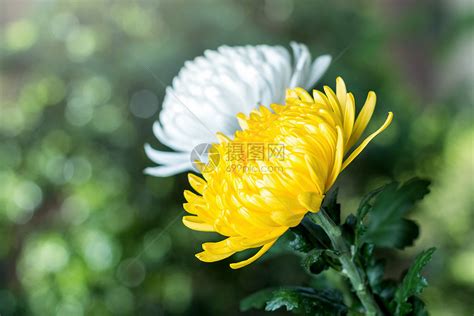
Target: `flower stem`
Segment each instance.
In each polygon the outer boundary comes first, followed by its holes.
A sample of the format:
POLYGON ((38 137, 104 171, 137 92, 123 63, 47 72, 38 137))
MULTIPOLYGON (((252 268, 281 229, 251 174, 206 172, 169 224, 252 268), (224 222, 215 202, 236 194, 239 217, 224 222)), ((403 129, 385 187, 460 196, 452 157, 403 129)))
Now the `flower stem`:
POLYGON ((365 309, 367 315, 373 316, 383 315, 379 307, 375 301, 370 291, 367 287, 365 274, 362 269, 359 269, 353 261, 352 258, 349 246, 342 236, 342 233, 340 229, 322 209, 318 213, 310 213, 311 220, 323 228, 330 239, 334 248, 338 252, 338 256, 343 268, 342 273, 348 277, 357 295, 365 309))

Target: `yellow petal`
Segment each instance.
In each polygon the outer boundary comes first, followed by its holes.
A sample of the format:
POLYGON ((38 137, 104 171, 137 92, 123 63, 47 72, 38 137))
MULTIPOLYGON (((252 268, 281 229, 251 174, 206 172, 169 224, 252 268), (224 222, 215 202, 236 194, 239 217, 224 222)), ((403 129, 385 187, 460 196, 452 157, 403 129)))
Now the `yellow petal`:
POLYGON ((196 209, 194 208, 194 204, 190 203, 185 203, 184 202, 183 207, 185 210, 187 212, 194 215, 199 215, 196 213, 198 213, 196 209))
POLYGON ((249 249, 250 248, 255 248, 259 247, 263 244, 266 244, 273 241, 283 235, 288 229, 288 227, 281 227, 277 229, 275 229, 269 234, 263 237, 254 240, 244 239, 239 240, 239 243, 236 242, 237 245, 243 248, 249 249))
POLYGON ((323 108, 332 112, 332 107, 330 106, 329 101, 325 94, 318 90, 313 90, 313 98, 316 104, 318 104, 322 106, 323 108))
POLYGON ((238 269, 250 264, 255 261, 268 251, 274 243, 275 243, 276 239, 275 240, 271 242, 266 244, 253 256, 248 259, 235 263, 230 264, 230 267, 233 269, 238 269))
POLYGON ((242 130, 245 130, 249 128, 246 116, 242 113, 238 113, 236 116, 237 119, 240 126, 242 130))
POLYGON ((325 191, 324 193, 328 191, 334 183, 336 180, 339 174, 340 173, 344 155, 344 148, 343 144, 344 144, 342 132, 341 128, 337 125, 337 139, 336 150, 334 158, 334 162, 332 170, 330 175, 327 180, 326 185, 325 191))
POLYGON ((294 91, 302 101, 310 103, 313 103, 314 101, 310 94, 305 90, 301 88, 295 88, 294 91))
POLYGON ((342 78, 341 77, 337 77, 336 82, 336 93, 339 103, 342 107, 344 109, 346 105, 346 97, 347 92, 345 84, 342 78))
POLYGON ((188 173, 188 180, 192 188, 197 192, 202 195, 204 190, 206 187, 207 186, 205 180, 191 173, 188 173))
POLYGON ((344 107, 344 121, 343 126, 344 130, 345 150, 344 149, 345 153, 349 148, 347 145, 350 139, 353 129, 354 125, 355 111, 355 104, 353 95, 350 93, 347 94, 345 109, 344 107))
POLYGON ((204 251, 199 253, 198 252, 195 256, 201 261, 206 262, 214 262, 219 261, 225 259, 229 257, 235 253, 234 251, 223 253, 218 254, 212 253, 208 251, 204 251))
POLYGON ((271 219, 267 214, 262 211, 263 212, 258 212, 254 210, 250 211, 244 207, 240 207, 237 211, 243 218, 247 220, 252 222, 255 226, 263 228, 274 227, 280 227, 280 225, 271 219))
POLYGON ((342 167, 341 171, 345 169, 363 150, 369 143, 369 142, 388 127, 392 121, 393 117, 393 113, 389 112, 388 116, 385 122, 377 131, 373 133, 364 140, 350 155, 344 162, 342 165, 342 167))
POLYGON ((291 99, 298 98, 298 95, 294 89, 288 89, 286 90, 285 99, 291 99))
POLYGON ((330 87, 326 86, 324 86, 324 90, 329 101, 329 103, 335 114, 339 119, 341 122, 342 120, 342 110, 337 98, 334 92, 330 87))
POLYGON ((318 193, 322 194, 324 190, 322 187, 323 184, 322 175, 317 172, 321 172, 320 167, 316 161, 313 157, 309 155, 305 155, 305 162, 311 179, 315 186, 316 192, 320 192, 318 193))
POLYGON ((321 119, 323 119, 327 124, 332 125, 337 125, 339 122, 339 120, 335 120, 337 119, 326 109, 322 108, 318 110, 318 113, 321 119))
POLYGON ((260 106, 260 108, 259 109, 263 116, 268 116, 272 114, 270 110, 265 106, 260 106))
POLYGON ((284 227, 292 227, 296 226, 300 223, 306 212, 295 212, 294 210, 284 209, 286 210, 277 211, 273 211, 271 214, 271 219, 278 223, 279 224, 284 227))
POLYGON ((232 243, 231 244, 230 239, 235 237, 230 237, 228 238, 218 242, 209 242, 202 244, 202 246, 203 250, 209 252, 209 253, 218 255, 232 253, 233 253, 242 249, 234 249, 230 247, 232 243))
POLYGON ((371 118, 375 108, 376 100, 376 95, 372 90, 368 94, 366 101, 356 120, 352 134, 347 146, 350 148, 356 143, 363 133, 369 122, 371 118))
POLYGON ((284 108, 285 107, 284 105, 276 104, 271 104, 270 106, 272 110, 276 113, 277 113, 281 112, 284 108))
POLYGON ((216 135, 217 138, 221 144, 229 143, 231 140, 224 134, 220 132, 217 132, 216 135))
POLYGON ((194 203, 199 201, 203 198, 200 196, 199 196, 188 190, 185 190, 183 193, 184 197, 186 200, 186 201, 190 203, 194 203))
POLYGON ((195 216, 183 216, 182 221, 184 225, 193 230, 200 231, 209 232, 213 232, 215 231, 213 225, 211 225, 199 219, 199 217, 195 216))
POLYGON ((298 199, 299 203, 309 211, 313 213, 315 213, 319 211, 324 195, 319 194, 314 192, 305 192, 298 195, 298 199))

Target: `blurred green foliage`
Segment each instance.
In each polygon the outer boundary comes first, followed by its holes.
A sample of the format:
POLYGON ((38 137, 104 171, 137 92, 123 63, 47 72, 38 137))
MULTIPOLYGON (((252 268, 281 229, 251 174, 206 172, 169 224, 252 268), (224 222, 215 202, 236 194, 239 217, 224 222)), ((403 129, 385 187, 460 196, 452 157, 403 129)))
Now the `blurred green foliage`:
POLYGON ((186 183, 184 175, 171 178, 154 178, 143 175, 142 170, 151 164, 144 155, 143 143, 158 145, 151 132, 152 123, 156 118, 165 89, 185 61, 223 44, 233 45, 262 43, 287 45, 291 39, 306 43, 313 54, 331 53, 335 60, 322 82, 334 86, 336 75, 342 75, 360 103, 368 90, 376 90, 379 101, 375 127, 389 109, 395 113, 394 123, 347 171, 339 181, 343 209, 354 210, 361 194, 392 178, 403 180, 416 174, 433 178, 433 190, 413 217, 421 225, 421 240, 405 256, 398 252, 383 253, 391 258, 388 269, 396 275, 408 267, 409 259, 420 249, 435 245, 438 250, 426 272, 431 285, 422 295, 433 315, 466 315, 474 311, 474 266, 473 129, 473 6, 469 1, 293 1, 289 0, 245 1, 117 1, 1 0, 0 39, 0 315, 237 315, 239 299, 266 286, 303 283, 308 279, 296 258, 275 251, 256 264, 238 271, 231 271, 226 263, 204 264, 193 258, 205 236, 186 229, 180 224, 182 196, 186 183))

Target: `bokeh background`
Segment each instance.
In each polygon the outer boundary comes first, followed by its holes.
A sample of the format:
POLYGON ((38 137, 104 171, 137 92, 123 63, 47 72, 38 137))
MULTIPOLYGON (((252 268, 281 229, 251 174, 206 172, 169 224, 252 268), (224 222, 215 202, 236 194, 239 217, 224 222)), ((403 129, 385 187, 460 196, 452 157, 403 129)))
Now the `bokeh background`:
POLYGON ((421 236, 416 245, 403 252, 385 253, 389 257, 388 274, 396 278, 409 264, 416 252, 433 245, 439 248, 425 272, 431 285, 422 295, 433 315, 472 315, 474 308, 474 227, 473 162, 474 13, 472 0, 417 1, 293 1, 289 0, 245 1, 212 1, 0 0, 0 92, 0 315, 239 315, 238 301, 251 292, 269 285, 302 284, 309 281, 295 256, 275 252, 247 268, 236 271, 228 269, 227 262, 206 265, 193 258, 209 235, 188 230, 180 223, 182 192, 187 186, 185 175, 159 179, 143 175, 142 169, 153 164, 144 156, 144 142, 160 147, 150 129, 158 114, 165 90, 184 62, 220 45, 265 44, 287 45, 293 39, 307 44, 314 55, 330 53, 335 60, 321 82, 334 86, 336 76, 342 75, 360 104, 370 88, 378 92, 378 109, 371 129, 375 129, 390 109, 395 112, 395 121, 338 180, 344 212, 352 212, 362 194, 392 179, 403 180, 416 175, 433 179, 432 192, 412 215, 421 226, 421 236))

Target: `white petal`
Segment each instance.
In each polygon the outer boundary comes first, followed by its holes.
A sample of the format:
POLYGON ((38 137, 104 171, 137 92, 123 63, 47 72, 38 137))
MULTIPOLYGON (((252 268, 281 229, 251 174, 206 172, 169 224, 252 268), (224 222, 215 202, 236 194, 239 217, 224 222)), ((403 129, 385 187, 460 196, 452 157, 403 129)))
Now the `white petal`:
POLYGON ((327 70, 331 62, 332 58, 330 55, 323 55, 319 57, 313 62, 313 63, 311 67, 310 76, 308 81, 305 85, 305 89, 310 89, 314 87, 314 86, 324 74, 327 70))
POLYGON ((301 86, 305 80, 308 73, 308 69, 310 64, 311 55, 310 55, 306 45, 301 44, 293 42, 292 41, 291 46, 293 50, 295 58, 294 63, 294 71, 291 79, 289 85, 290 88, 301 86))
POLYGON ((171 142, 170 139, 171 137, 167 136, 164 132, 159 122, 155 122, 153 125, 153 132, 156 138, 163 144, 175 150, 187 151, 188 147, 186 144, 178 142, 171 142))
POLYGON ((159 151, 152 148, 149 144, 145 144, 144 148, 145 150, 146 155, 154 162, 160 164, 170 164, 189 161, 190 159, 190 153, 188 152, 182 153, 184 152, 169 152, 159 151))
POLYGON ((170 176, 186 171, 193 170, 193 168, 191 162, 185 162, 187 163, 183 163, 171 165, 166 165, 155 167, 149 167, 144 170, 144 173, 153 176, 162 177, 166 177, 170 176))

